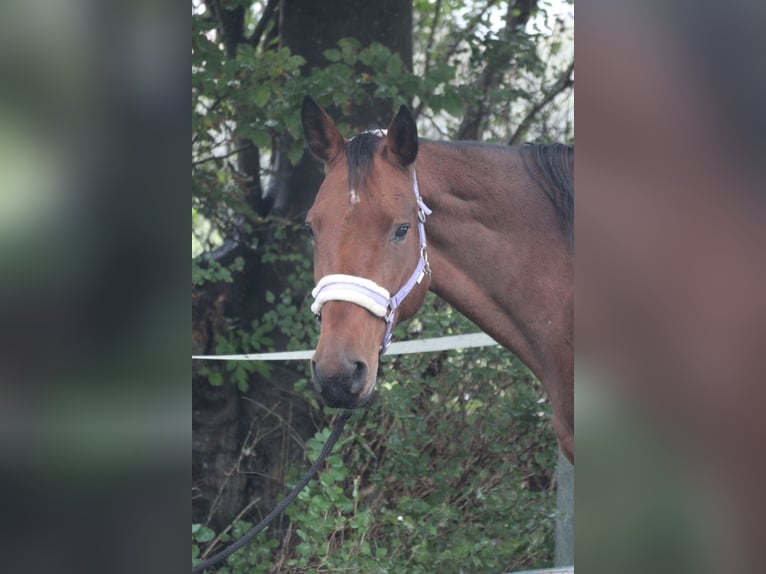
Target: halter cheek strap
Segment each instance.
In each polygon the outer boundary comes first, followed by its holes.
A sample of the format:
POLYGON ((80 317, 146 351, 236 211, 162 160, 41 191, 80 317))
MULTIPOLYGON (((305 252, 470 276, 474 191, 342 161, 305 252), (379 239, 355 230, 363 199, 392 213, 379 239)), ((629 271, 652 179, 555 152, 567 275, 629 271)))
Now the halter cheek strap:
POLYGON ((413 170, 414 190, 418 207, 418 229, 420 244, 420 255, 416 267, 404 285, 391 297, 388 290, 371 280, 351 275, 333 274, 323 277, 312 291, 312 296, 315 300, 311 307, 312 312, 319 318, 324 304, 329 301, 345 301, 359 305, 386 322, 386 331, 379 352, 381 356, 386 352, 390 344, 397 309, 407 296, 430 272, 427 256, 425 226, 426 217, 433 212, 424 203, 419 191, 416 173, 413 170))

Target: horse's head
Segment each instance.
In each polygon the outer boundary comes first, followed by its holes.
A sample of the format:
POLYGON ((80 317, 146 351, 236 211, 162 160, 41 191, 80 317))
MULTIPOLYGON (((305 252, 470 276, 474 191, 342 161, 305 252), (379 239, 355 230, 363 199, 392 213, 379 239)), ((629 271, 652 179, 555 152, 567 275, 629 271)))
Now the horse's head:
POLYGON ((365 132, 346 142, 327 115, 310 97, 305 97, 302 108, 303 129, 310 152, 325 163, 325 178, 305 221, 314 245, 315 300, 312 309, 321 319, 320 339, 311 363, 313 384, 328 406, 347 408, 361 407, 371 399, 375 385, 379 356, 387 347, 393 325, 415 313, 424 300, 430 279, 425 250, 425 234, 423 223, 428 212, 417 191, 414 167, 418 146, 416 123, 408 109, 402 106, 384 135, 365 132))

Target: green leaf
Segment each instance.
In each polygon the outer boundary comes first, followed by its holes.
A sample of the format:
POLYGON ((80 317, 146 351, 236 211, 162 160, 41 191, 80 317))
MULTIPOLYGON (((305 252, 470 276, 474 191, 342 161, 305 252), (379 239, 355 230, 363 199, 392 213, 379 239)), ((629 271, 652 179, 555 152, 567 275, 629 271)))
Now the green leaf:
POLYGON ((448 93, 443 95, 442 101, 442 105, 445 111, 451 115, 455 117, 460 117, 463 112, 463 104, 462 100, 459 95, 452 93, 448 93))
POLYGON ((351 37, 345 37, 338 40, 337 44, 343 49, 349 49, 358 50, 362 45, 360 41, 355 38, 351 37))
POLYGON ((294 55, 289 58, 288 63, 291 67, 296 68, 303 66, 306 62, 305 58, 299 55, 294 55))
POLYGON ((268 103, 270 96, 270 90, 268 85, 261 85, 255 89, 251 96, 252 102, 258 107, 264 107, 268 103))
POLYGON ((304 144, 302 140, 299 140, 292 144, 290 149, 288 153, 288 159, 292 165, 297 165, 304 153, 304 144))
POLYGON ((207 527, 203 526, 195 533, 195 538, 197 541, 202 543, 211 541, 215 536, 215 532, 211 529, 207 527))
POLYGON ((337 62, 341 60, 343 56, 340 50, 336 49, 328 49, 323 52, 324 57, 331 62, 337 62))
POLYGON ((398 53, 392 56, 388 61, 386 65, 386 71, 391 79, 396 79, 401 76, 402 66, 402 62, 400 57, 398 53))
MULTIPOLYGON (((266 147, 271 144, 271 135, 267 131, 263 130, 257 130, 252 133, 251 138, 254 145, 260 148, 266 147)), ((240 268, 235 270, 241 270, 240 268)))
POLYGON ((212 372, 208 378, 209 384, 213 386, 221 386, 223 383, 223 377, 222 373, 218 372, 212 372))

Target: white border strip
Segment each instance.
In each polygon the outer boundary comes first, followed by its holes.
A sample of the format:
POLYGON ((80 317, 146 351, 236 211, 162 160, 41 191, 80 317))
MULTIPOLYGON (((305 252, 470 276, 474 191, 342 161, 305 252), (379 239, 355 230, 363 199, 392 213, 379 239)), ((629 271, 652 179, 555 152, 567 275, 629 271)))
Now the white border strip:
MULTIPOLYGON (((390 345, 387 355, 395 355, 442 351, 447 350, 490 346, 499 344, 485 333, 468 334, 419 340, 396 342, 390 345)), ((314 350, 231 355, 192 355, 192 360, 228 360, 267 361, 304 360, 312 358, 314 350)))

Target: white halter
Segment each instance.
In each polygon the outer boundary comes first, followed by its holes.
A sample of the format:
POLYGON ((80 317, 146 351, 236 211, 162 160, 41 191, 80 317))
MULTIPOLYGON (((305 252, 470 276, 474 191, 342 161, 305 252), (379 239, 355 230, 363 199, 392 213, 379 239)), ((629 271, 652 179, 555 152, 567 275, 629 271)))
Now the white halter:
POLYGON ((311 307, 312 312, 319 318, 324 304, 329 301, 344 301, 356 304, 386 321, 386 332, 379 350, 381 355, 385 353, 391 343, 391 333, 394 323, 396 310, 409 293, 430 273, 426 249, 426 238, 424 225, 426 217, 433 212, 425 205, 419 191, 416 173, 413 170, 414 191, 418 207, 418 228, 420 244, 420 257, 415 269, 405 284, 392 297, 387 289, 368 279, 344 274, 333 274, 324 276, 312 291, 312 296, 315 300, 311 307))

